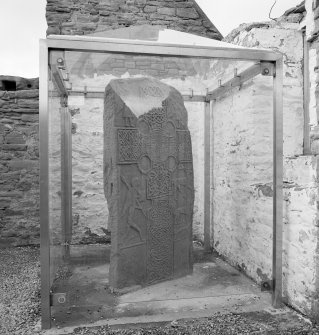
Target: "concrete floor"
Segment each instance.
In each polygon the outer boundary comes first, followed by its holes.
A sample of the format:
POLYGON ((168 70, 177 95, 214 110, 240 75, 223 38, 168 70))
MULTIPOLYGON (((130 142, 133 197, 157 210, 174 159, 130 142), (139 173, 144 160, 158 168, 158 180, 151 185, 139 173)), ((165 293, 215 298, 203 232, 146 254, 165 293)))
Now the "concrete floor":
POLYGON ((68 303, 66 307, 53 307, 52 312, 54 320, 52 334, 65 334, 73 327, 87 324, 96 325, 107 324, 111 325, 118 324, 146 323, 161 322, 185 318, 197 318, 209 316, 217 312, 223 313, 259 311, 271 308, 271 298, 269 293, 262 293, 257 285, 238 271, 213 254, 206 255, 199 249, 195 250, 194 255, 195 262, 193 274, 185 277, 160 283, 145 287, 137 286, 121 292, 111 292, 108 286, 108 264, 101 255, 109 255, 108 249, 102 246, 86 246, 84 250, 80 248, 72 250, 71 256, 72 262, 70 274, 61 280, 56 281, 54 292, 68 292, 68 303), (60 333, 57 328, 64 328, 60 333))

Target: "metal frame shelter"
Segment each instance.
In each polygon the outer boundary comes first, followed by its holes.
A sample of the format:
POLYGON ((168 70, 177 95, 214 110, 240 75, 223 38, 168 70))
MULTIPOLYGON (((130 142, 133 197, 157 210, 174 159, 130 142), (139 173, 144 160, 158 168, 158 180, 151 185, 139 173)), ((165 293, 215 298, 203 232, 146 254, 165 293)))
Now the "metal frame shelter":
MULTIPOLYGON (((198 96, 192 94, 183 97, 185 101, 200 101, 205 102, 205 121, 204 136, 205 142, 204 229, 204 241, 206 250, 211 250, 211 228, 210 170, 210 121, 214 100, 227 90, 240 85, 260 74, 273 77, 273 217, 273 240, 272 281, 264 284, 272 291, 272 303, 275 308, 282 306, 282 218, 283 152, 283 64, 282 55, 270 50, 241 48, 225 43, 221 43, 216 46, 199 45, 165 44, 147 41, 73 36, 53 36, 40 41, 40 212, 41 234, 41 298, 42 328, 47 329, 51 327, 51 312, 52 298, 50 292, 50 247, 49 224, 49 150, 48 87, 49 76, 48 72, 50 51, 78 51, 157 56, 168 56, 184 58, 205 58, 242 61, 252 61, 256 64, 241 73, 234 72, 234 78, 223 84, 219 83, 217 89, 208 91, 206 95, 198 96)), ((62 107, 66 109, 68 96, 75 93, 67 89, 66 81, 58 66, 54 69, 50 68, 62 99, 62 107)), ((70 204, 66 198, 66 202, 62 217, 70 215, 70 204)), ((62 178, 65 182, 70 177, 71 171, 66 170, 62 174, 62 178)), ((65 153, 63 166, 67 167, 70 157, 65 153)), ((85 94, 95 96, 103 96, 98 92, 84 92, 85 94)), ((65 193, 71 195, 68 182, 64 188, 65 193)), ((63 125, 70 128, 70 120, 66 118, 63 125)), ((68 145, 70 138, 61 139, 68 145)), ((69 232, 65 231, 66 246, 69 232)))

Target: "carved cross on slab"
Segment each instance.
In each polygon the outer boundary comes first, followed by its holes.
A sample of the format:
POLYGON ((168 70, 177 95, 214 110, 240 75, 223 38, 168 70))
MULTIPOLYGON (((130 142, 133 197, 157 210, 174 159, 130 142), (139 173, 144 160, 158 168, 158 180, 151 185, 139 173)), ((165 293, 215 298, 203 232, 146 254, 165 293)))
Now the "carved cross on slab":
POLYGON ((110 285, 115 288, 121 288, 138 284, 145 285, 186 275, 192 272, 192 228, 194 193, 193 168, 191 138, 187 125, 187 112, 181 94, 174 88, 154 79, 146 78, 126 79, 112 80, 105 89, 104 130, 104 179, 105 193, 110 213, 108 225, 111 229, 110 285))

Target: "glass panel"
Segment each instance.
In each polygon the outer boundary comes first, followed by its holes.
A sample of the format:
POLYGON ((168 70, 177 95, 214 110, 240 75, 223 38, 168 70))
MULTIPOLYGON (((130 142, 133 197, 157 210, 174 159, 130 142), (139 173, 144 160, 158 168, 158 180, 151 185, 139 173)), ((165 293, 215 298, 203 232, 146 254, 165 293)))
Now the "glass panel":
MULTIPOLYGON (((258 282, 270 280, 272 275, 273 189, 273 77, 259 75, 250 80, 246 81, 242 86, 233 88, 216 100, 213 105, 212 150, 213 154, 212 163, 212 169, 214 190, 213 203, 214 240, 216 250, 229 259, 232 264, 242 269, 249 277, 253 278, 258 282)), ((239 66, 235 64, 219 71, 219 78, 234 75, 234 68, 239 66)))
POLYGON ((49 189, 49 220, 50 242, 50 281, 53 286, 63 264, 62 230, 61 223, 62 212, 61 193, 61 171, 62 167, 61 160, 61 140, 62 136, 61 131, 61 121, 60 116, 61 104, 61 100, 59 92, 53 81, 53 74, 51 70, 48 77, 50 78, 49 85, 48 119, 49 121, 49 189))
POLYGON ((205 122, 211 122, 210 149, 211 205, 216 250, 235 261, 236 265, 247 264, 247 273, 262 267, 264 276, 271 275, 272 188, 272 77, 259 76, 239 86, 239 79, 227 90, 222 89, 227 82, 252 66, 253 62, 238 62, 206 59, 84 52, 59 52, 51 51, 51 68, 55 69, 59 57, 64 60, 58 71, 68 94, 68 109, 62 108, 54 87, 50 85, 50 215, 52 292, 65 294, 67 300, 54 300, 53 313, 57 325, 62 326, 108 318, 153 314, 172 313, 172 308, 165 302, 174 298, 178 310, 193 315, 194 298, 200 310, 205 303, 212 306, 215 296, 247 292, 249 285, 241 278, 242 286, 221 285, 217 292, 212 289, 216 267, 220 270, 219 274, 232 271, 220 268, 213 255, 205 255, 203 248, 204 235, 205 171, 205 122), (206 92, 221 92, 214 103, 210 119, 205 119, 206 92), (260 240, 260 229, 269 232, 267 240, 260 240), (259 259, 253 259, 257 246, 263 249, 259 259), (67 210, 72 203, 72 214, 67 210))

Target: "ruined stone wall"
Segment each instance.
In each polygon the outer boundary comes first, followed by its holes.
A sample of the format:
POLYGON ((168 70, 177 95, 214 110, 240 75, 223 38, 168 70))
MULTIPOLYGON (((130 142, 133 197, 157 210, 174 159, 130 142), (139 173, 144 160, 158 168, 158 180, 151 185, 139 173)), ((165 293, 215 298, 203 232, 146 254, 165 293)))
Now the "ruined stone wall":
MULTIPOLYGON (((245 84, 239 91, 233 90, 232 95, 227 94, 214 104, 213 125, 213 201, 214 245, 216 250, 258 282, 271 278, 272 250, 272 196, 273 192, 272 175, 272 83, 265 77, 260 76, 245 84)), ((315 288, 316 253, 318 228, 316 223, 317 217, 318 186, 317 181, 317 157, 311 155, 303 156, 303 49, 302 34, 299 28, 300 14, 294 14, 283 18, 276 22, 271 22, 255 25, 243 25, 226 39, 242 46, 269 48, 281 52, 284 58, 284 217, 283 266, 283 293, 289 304, 306 314, 311 315, 313 311, 315 288)))
MULTIPOLYGON (((316 0, 306 0, 305 3, 307 14, 302 25, 306 28, 306 33, 309 50, 309 66, 307 70, 309 71, 309 98, 308 105, 309 111, 310 149, 314 160, 318 160, 319 148, 319 101, 319 96, 318 92, 319 84, 319 37, 319 2, 316 0)), ((319 247, 318 216, 319 202, 315 202, 316 210, 316 219, 314 229, 317 235, 316 248, 314 255, 316 261, 316 265, 314 271, 314 284, 315 290, 313 294, 312 309, 312 315, 318 323, 319 319, 319 247)), ((318 171, 317 169, 316 178, 318 181, 318 171)))
POLYGON ((194 0, 106 0, 47 0, 47 19, 48 25, 47 34, 80 35, 86 35, 95 32, 131 26, 137 26, 145 24, 157 25, 167 28, 221 40, 222 36, 196 3, 194 0))
POLYGON ((39 92, 38 88, 38 80, 27 80, 22 78, 6 76, 0 76, 0 232, 0 247, 11 245, 24 245, 38 243, 40 234, 39 221, 39 172, 38 103, 39 92), (13 91, 6 91, 11 88, 13 91))

